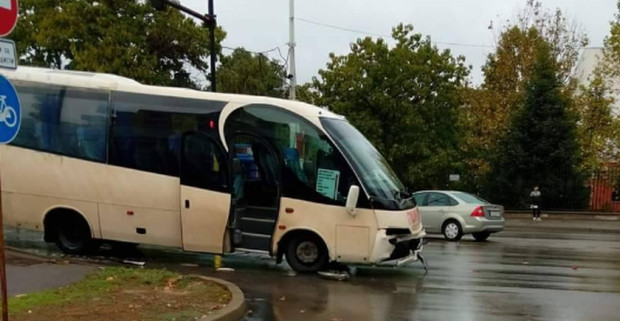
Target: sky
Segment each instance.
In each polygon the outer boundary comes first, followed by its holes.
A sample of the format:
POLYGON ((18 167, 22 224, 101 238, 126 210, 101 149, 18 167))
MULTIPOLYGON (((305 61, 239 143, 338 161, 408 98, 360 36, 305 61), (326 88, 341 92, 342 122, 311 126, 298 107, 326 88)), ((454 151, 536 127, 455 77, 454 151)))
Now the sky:
MULTIPOLYGON (((295 28, 297 83, 301 84, 309 81, 318 74, 318 69, 324 69, 331 53, 342 55, 349 53, 349 45, 358 38, 368 36, 389 38, 392 27, 400 23, 413 24, 415 32, 430 36, 440 49, 449 49, 456 55, 465 55, 467 64, 472 66, 471 80, 479 84, 482 80, 481 66, 485 63, 487 55, 494 50, 494 32, 488 29, 491 20, 496 27, 515 17, 519 10, 525 7, 526 0, 318 0, 295 0, 295 28)), ((242 47, 258 53, 280 47, 282 57, 277 49, 266 53, 272 58, 282 59, 287 57, 289 37, 289 0, 214 0, 218 24, 228 33, 222 45, 230 48, 242 47)), ((616 0, 543 0, 543 7, 550 9, 560 8, 567 17, 577 22, 590 38, 590 46, 602 46, 604 38, 609 32, 609 24, 617 11, 616 0)), ((181 0, 182 4, 205 14, 208 9, 207 0, 181 0)))

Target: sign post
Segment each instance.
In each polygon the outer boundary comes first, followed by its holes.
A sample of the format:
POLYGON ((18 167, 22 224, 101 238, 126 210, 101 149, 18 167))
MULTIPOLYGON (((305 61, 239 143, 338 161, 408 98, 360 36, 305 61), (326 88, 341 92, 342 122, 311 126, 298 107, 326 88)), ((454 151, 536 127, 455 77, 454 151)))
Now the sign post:
MULTIPOLYGON (((0 75, 0 144, 6 144, 12 141, 16 136, 19 130, 21 122, 21 108, 18 95, 15 89, 8 79, 0 75)), ((3 321, 8 321, 8 311, 7 290, 5 256, 2 204, 1 189, 2 184, 0 179, 0 276, 2 296, 2 311, 3 321)))
MULTIPOLYGON (((21 110, 18 96, 16 90, 7 79, 0 75, 0 144, 6 144, 12 141, 19 131, 21 120, 21 110)), ((15 42, 1 38, 10 34, 16 26, 18 15, 18 0, 0 0, 0 68, 17 69, 17 59, 15 42)), ((2 299, 2 321, 8 321, 8 306, 4 239, 1 184, 0 178, 0 283, 2 299)))

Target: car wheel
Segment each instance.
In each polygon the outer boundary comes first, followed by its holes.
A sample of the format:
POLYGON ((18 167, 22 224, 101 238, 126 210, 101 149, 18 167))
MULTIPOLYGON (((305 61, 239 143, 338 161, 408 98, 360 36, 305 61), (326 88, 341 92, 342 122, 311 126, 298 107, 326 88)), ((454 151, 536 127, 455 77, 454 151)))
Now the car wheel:
POLYGON ((295 236, 288 242, 285 255, 288 263, 295 271, 302 273, 311 273, 316 272, 325 267, 328 262, 328 254, 326 246, 320 238, 312 234, 300 234, 295 236))
POLYGON ((472 233, 472 235, 476 241, 482 242, 487 240, 491 233, 489 232, 479 232, 475 233, 472 233))
POLYGON ((447 240, 452 241, 458 241, 462 238, 463 234, 463 231, 461 225, 455 220, 449 220, 444 223, 442 230, 444 236, 447 240))

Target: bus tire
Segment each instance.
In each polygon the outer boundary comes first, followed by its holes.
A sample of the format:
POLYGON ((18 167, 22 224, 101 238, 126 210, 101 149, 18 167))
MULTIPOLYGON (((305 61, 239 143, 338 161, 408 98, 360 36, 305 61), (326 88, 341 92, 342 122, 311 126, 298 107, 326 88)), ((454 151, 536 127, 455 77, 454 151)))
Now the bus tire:
POLYGON ((85 219, 79 214, 72 211, 61 211, 63 212, 49 213, 53 216, 46 220, 45 228, 51 230, 50 232, 53 236, 54 242, 61 251, 67 254, 75 255, 92 253, 97 248, 100 243, 92 238, 90 228, 85 219))
POLYGON ((301 234, 294 235, 287 243, 285 252, 286 260, 293 270, 300 273, 313 273, 319 271, 327 265, 329 259, 327 247, 320 237, 312 233, 299 233, 301 234))

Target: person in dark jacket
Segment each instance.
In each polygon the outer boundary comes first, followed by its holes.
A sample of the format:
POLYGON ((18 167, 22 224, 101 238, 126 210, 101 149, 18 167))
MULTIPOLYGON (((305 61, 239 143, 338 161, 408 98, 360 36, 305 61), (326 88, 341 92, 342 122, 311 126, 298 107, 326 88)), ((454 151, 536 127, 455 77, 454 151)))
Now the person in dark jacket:
POLYGON ((532 209, 533 215, 533 220, 536 221, 541 221, 540 215, 541 213, 541 193, 538 186, 535 186, 533 190, 530 194, 531 204, 530 208, 532 209))

